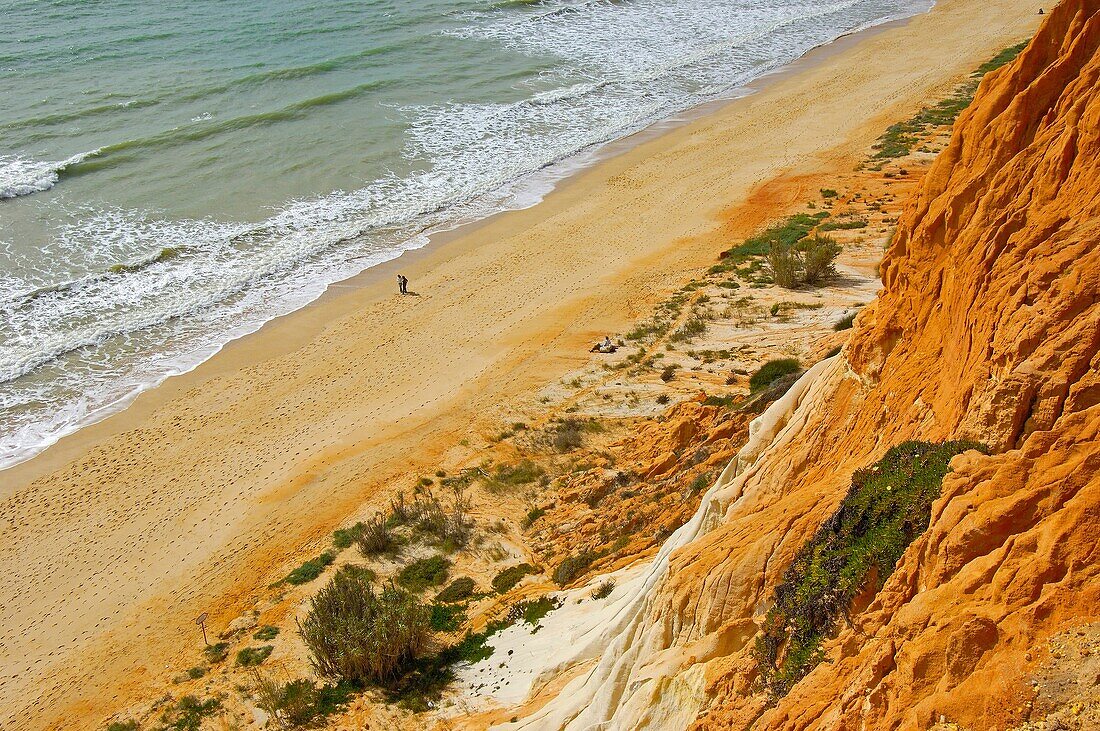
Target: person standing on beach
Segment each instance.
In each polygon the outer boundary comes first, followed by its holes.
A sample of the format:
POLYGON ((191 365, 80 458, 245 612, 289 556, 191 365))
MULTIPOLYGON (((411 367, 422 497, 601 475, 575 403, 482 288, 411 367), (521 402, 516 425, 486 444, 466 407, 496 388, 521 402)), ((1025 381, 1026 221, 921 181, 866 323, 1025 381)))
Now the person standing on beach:
POLYGON ((403 295, 407 294, 407 289, 408 279, 402 275, 398 273, 397 277, 399 289, 399 293, 403 295))

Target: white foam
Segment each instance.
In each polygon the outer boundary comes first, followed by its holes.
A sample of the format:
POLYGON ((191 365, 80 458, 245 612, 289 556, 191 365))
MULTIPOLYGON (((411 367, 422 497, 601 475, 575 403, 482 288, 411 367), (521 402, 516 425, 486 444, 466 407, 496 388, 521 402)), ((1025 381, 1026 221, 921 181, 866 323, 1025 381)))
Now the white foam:
POLYGON ((0 199, 8 199, 50 190, 58 181, 61 173, 69 166, 80 162, 97 154, 98 149, 76 155, 61 161, 39 161, 19 155, 0 155, 0 199))

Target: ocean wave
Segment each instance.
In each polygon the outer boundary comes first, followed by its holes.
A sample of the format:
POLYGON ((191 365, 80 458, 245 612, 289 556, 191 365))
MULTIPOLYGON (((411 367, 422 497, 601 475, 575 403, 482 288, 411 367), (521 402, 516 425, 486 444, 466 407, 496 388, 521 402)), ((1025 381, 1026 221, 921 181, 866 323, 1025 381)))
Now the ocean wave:
POLYGON ((18 155, 0 155, 0 199, 9 199, 45 191, 51 189, 58 181, 63 172, 99 154, 99 149, 75 155, 62 161, 40 161, 18 155))

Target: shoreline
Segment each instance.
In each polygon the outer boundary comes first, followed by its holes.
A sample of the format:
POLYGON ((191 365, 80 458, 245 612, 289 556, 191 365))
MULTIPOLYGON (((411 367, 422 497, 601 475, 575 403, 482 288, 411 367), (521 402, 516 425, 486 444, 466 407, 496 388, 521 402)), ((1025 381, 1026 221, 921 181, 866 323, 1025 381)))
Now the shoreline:
MULTIPOLYGON (((781 82, 786 77, 819 64, 874 35, 905 24, 913 18, 931 11, 935 4, 934 0, 914 4, 913 13, 904 16, 887 18, 843 33, 831 41, 813 47, 797 59, 765 72, 750 81, 732 88, 717 98, 695 105, 648 124, 643 128, 619 138, 596 144, 511 183, 521 190, 529 188, 541 191, 532 194, 533 202, 503 208, 469 221, 455 221, 422 231, 425 243, 402 250, 394 257, 327 284, 318 295, 289 311, 265 320, 246 333, 231 337, 220 345, 214 344, 209 355, 183 359, 191 364, 175 372, 164 374, 155 382, 134 387, 130 394, 87 415, 77 426, 41 448, 31 448, 29 455, 0 467, 0 475, 44 456, 59 445, 72 441, 85 448, 95 440, 80 441, 79 437, 85 431, 125 413, 146 396, 184 379, 178 386, 188 386, 187 378, 216 359, 229 347, 249 347, 248 339, 262 336, 271 323, 295 316, 313 307, 322 306, 351 289, 358 289, 381 282, 385 273, 392 281, 400 265, 416 263, 432 249, 463 238, 498 218, 539 206, 550 196, 590 170, 636 148, 713 114, 719 114, 726 107, 781 82)), ((6 494, 0 488, 0 499, 6 494)))
POLYGON ((306 555, 310 546, 348 516, 385 500, 394 481, 422 471, 469 436, 491 431, 503 405, 533 403, 533 392, 581 363, 593 335, 619 331, 712 260, 724 244, 805 199, 804 190, 778 200, 758 197, 762 185, 782 175, 795 178, 844 169, 888 124, 949 88, 982 60, 1034 28, 1033 7, 1009 0, 946 0, 929 12, 851 43, 850 47, 574 175, 531 208, 501 213, 460 234, 331 287, 319 300, 232 343, 196 369, 143 394, 130 407, 6 472, 15 484, 5 508, 0 563, 9 569, 0 587, 16 598, 0 618, 21 631, 3 651, 13 663, 0 707, 25 727, 55 728, 78 715, 88 721, 142 695, 167 667, 191 656, 178 640, 200 608, 218 625, 248 603, 251 590, 306 555), (398 298, 387 277, 401 266, 422 297, 398 298), (18 589, 38 585, 35 598, 18 589))

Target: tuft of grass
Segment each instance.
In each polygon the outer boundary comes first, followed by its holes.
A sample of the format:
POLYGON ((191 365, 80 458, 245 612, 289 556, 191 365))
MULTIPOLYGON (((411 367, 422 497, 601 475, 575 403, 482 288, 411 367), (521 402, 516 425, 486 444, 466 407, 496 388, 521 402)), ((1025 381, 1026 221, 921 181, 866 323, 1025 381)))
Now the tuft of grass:
POLYGON ((470 577, 458 577, 452 581, 442 590, 436 595, 435 600, 438 603, 451 603, 460 602, 470 597, 476 590, 476 583, 474 579, 470 577))
POLYGON ((528 458, 515 465, 499 465, 493 473, 492 478, 487 486, 489 490, 500 489, 528 484, 538 481, 545 475, 545 470, 528 458))
POLYGON ((293 680, 283 684, 255 671, 252 693, 257 700, 257 705, 274 719, 279 727, 294 729, 315 726, 319 720, 340 710, 347 704, 355 690, 347 683, 317 686, 313 681, 306 679, 293 680))
POLYGON ((563 453, 575 450, 583 446, 587 433, 597 433, 603 431, 603 427, 598 421, 573 418, 566 418, 554 424, 550 431, 550 441, 553 448, 557 451, 563 453))
POLYGON ((539 571, 536 567, 528 563, 523 563, 518 565, 506 568, 497 574, 492 581, 492 587, 499 594, 504 594, 512 588, 527 575, 534 574, 539 571))
POLYGON ((522 525, 524 529, 530 528, 537 520, 546 514, 546 509, 541 507, 530 509, 525 517, 522 525))
POLYGON ((269 641, 273 639, 278 635, 280 631, 278 627, 271 625, 264 625, 254 633, 253 638, 259 641, 269 641))
POLYGON ((858 310, 849 314, 838 321, 833 326, 834 331, 843 331, 853 327, 854 320, 858 314, 858 310))
POLYGON ((801 365, 797 359, 786 358, 772 360, 764 364, 751 375, 749 382, 751 392, 764 389, 783 376, 800 371, 801 365))
POLYGON ((609 579, 600 583, 592 594, 592 598, 596 600, 601 600, 608 597, 613 592, 616 585, 613 579, 609 579))
POLYGON ((368 558, 384 554, 394 554, 400 545, 398 539, 391 529, 386 517, 379 513, 364 523, 358 523, 356 527, 358 528, 354 540, 363 556, 368 558))
POLYGON ((188 669, 187 673, 188 677, 194 680, 201 678, 206 675, 206 669, 200 666, 196 666, 188 669))
POLYGON ((217 664, 226 658, 228 653, 228 642, 219 642, 212 645, 207 645, 204 649, 204 653, 208 661, 212 664, 217 664))
POLYGON ((986 450, 979 444, 955 440, 947 443, 905 442, 889 450, 880 461, 853 474, 851 486, 839 508, 801 549, 775 589, 773 606, 767 614, 753 649, 762 688, 776 698, 784 695, 824 657, 821 645, 834 629, 837 619, 850 608, 856 597, 872 584, 877 592, 884 585, 907 547, 928 528, 932 503, 938 496, 952 456, 971 449, 986 450))
POLYGON ((322 574, 327 567, 333 563, 335 556, 331 551, 325 551, 317 557, 306 561, 298 567, 293 570, 285 577, 284 581, 293 585, 300 585, 312 581, 322 574))
POLYGON ((824 188, 819 191, 822 197, 826 199, 829 199, 838 197, 838 193, 836 190, 824 188))
POLYGON ((274 649, 272 645, 266 645, 259 647, 247 647, 241 650, 237 653, 236 660, 236 665, 247 667, 260 665, 264 662, 274 649))
POLYGON ((212 715, 221 707, 220 701, 215 697, 202 702, 195 695, 185 695, 163 712, 159 720, 164 731, 200 731, 203 718, 212 715))
POLYGON ((565 558, 555 569, 552 578, 559 586, 565 586, 582 574, 599 558, 598 554, 590 551, 583 551, 565 558))
POLYGON ((107 726, 106 731, 139 731, 139 726, 137 721, 131 719, 124 721, 111 723, 107 726))
POLYGON ((429 587, 443 584, 446 580, 452 562, 441 555, 435 555, 430 557, 418 560, 404 567, 397 576, 397 583, 409 590, 415 592, 423 591, 429 587))
POLYGON ((457 631, 466 620, 465 606, 458 604, 437 604, 430 605, 429 625, 433 631, 452 633, 457 631))

